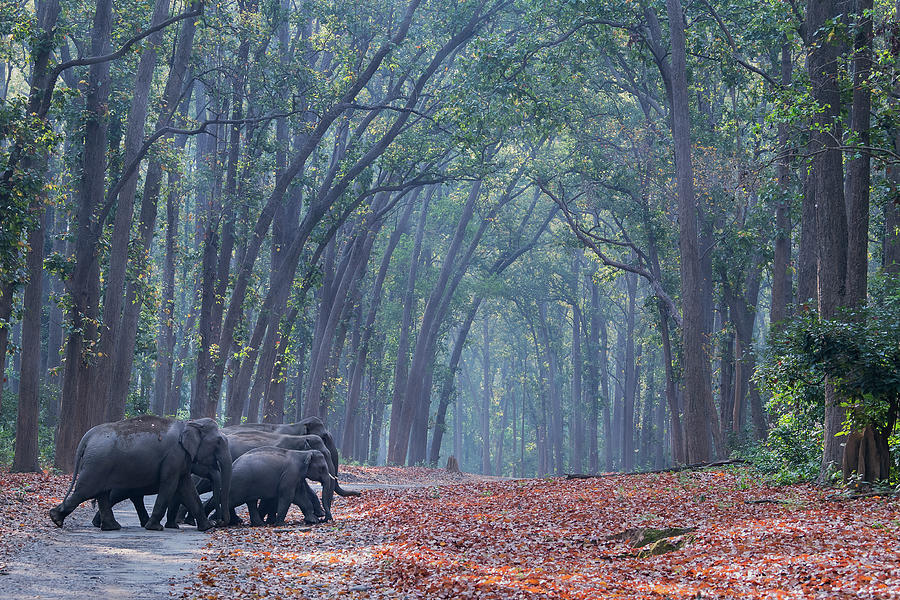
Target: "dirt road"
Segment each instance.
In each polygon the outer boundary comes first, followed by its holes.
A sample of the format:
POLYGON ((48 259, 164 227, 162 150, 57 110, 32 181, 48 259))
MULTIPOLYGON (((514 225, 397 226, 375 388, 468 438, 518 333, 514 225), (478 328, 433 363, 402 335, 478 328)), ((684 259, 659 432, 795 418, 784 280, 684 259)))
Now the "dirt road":
MULTIPOLYGON (((87 502, 66 519, 64 529, 51 528, 39 542, 30 545, 5 566, 0 574, 0 600, 81 600, 105 598, 127 600, 133 599, 152 600, 179 596, 199 557, 199 551, 208 540, 208 535, 188 526, 162 532, 148 531, 142 528, 132 506, 127 502, 116 506, 116 517, 123 527, 120 531, 105 532, 90 526, 93 510, 87 502)), ((146 504, 152 508, 153 498, 146 498, 146 504)))

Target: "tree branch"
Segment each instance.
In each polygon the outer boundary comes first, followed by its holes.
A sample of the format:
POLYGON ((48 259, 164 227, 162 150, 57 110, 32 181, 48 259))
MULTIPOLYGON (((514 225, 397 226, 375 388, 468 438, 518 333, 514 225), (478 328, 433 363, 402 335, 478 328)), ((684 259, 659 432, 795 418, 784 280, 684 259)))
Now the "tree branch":
POLYGON ((126 41, 118 50, 109 54, 92 57, 73 59, 57 65, 50 74, 39 113, 42 118, 49 110, 50 104, 57 80, 62 72, 73 67, 84 66, 115 60, 121 57, 135 44, 145 38, 179 21, 199 16, 203 13, 202 1, 197 8, 170 18, 142 32, 126 41))

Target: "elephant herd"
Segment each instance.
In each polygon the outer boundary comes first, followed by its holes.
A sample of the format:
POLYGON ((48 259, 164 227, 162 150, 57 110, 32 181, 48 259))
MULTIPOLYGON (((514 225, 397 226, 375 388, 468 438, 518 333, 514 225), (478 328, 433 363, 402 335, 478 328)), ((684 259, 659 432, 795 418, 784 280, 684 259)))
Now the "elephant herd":
POLYGON ((83 436, 76 450, 74 471, 69 488, 62 502, 50 510, 50 519, 61 528, 66 517, 85 500, 95 500, 98 508, 92 523, 104 530, 120 529, 111 508, 120 501, 131 499, 143 527, 150 530, 163 530, 162 519, 166 515, 165 528, 176 528, 188 511, 201 532, 214 526, 240 523, 234 508, 247 504, 252 525, 283 524, 291 503, 301 508, 306 524, 332 520, 331 507, 334 495, 351 496, 360 493, 342 489, 337 480, 338 456, 333 437, 319 418, 312 417, 290 424, 243 424, 220 429, 214 419, 206 418, 184 421, 150 415, 95 426, 83 436), (321 503, 307 483, 307 479, 318 481, 322 485, 321 503), (156 500, 151 513, 147 513, 143 497, 156 493, 156 500), (201 502, 200 494, 211 491, 213 496, 205 503, 201 502), (215 510, 214 521, 208 516, 215 510))

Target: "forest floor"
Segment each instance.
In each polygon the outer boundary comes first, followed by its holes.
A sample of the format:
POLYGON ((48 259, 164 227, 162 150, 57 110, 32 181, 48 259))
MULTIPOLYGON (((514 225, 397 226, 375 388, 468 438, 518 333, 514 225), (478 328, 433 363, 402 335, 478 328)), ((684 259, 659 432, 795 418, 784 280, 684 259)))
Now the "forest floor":
MULTIPOLYGON (((502 480, 423 469, 347 467, 341 478, 346 488, 364 490, 360 497, 335 499, 334 523, 306 527, 299 512, 290 512, 286 527, 235 527, 204 535, 188 527, 181 532, 137 534, 133 526, 118 532, 88 532, 79 520, 58 531, 45 515, 66 491, 68 477, 0 473, 0 597, 7 593, 30 572, 38 582, 64 570, 71 580, 59 594, 31 596, 52 600, 74 597, 63 593, 94 577, 100 585, 106 573, 81 569, 85 536, 92 535, 91 544, 114 548, 119 540, 135 536, 128 544, 139 560, 154 565, 158 555, 174 560, 156 566, 156 586, 145 580, 152 572, 110 579, 118 597, 205 599, 250 598, 333 598, 376 599, 450 598, 603 599, 607 598, 900 599, 900 503, 895 496, 840 500, 838 491, 806 485, 770 486, 751 468, 730 466, 697 471, 570 480, 557 478, 502 480), (639 540, 668 527, 664 540, 638 547, 639 540)), ((112 550, 109 572, 131 569, 112 550)))

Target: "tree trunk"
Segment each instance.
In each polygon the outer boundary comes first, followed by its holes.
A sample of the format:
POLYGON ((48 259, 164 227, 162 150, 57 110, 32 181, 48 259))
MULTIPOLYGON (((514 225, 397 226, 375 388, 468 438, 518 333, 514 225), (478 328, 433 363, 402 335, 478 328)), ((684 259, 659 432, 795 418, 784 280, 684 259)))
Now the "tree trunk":
MULTIPOLYGON (((477 296, 470 306, 467 316, 460 326, 454 343, 448 368, 441 386, 441 393, 435 420, 435 427, 428 462, 432 467, 436 467, 438 464, 443 435, 445 429, 446 413, 451 398, 456 397, 454 382, 465 343, 473 321, 482 300, 481 296, 477 296)), ((458 446, 454 445, 454 455, 459 457, 458 446)), ((459 421, 458 409, 455 413, 455 420, 459 421)))
MULTIPOLYGON (((823 39, 827 32, 826 22, 840 17, 839 3, 834 0, 811 1, 807 5, 806 30, 816 37, 809 52, 807 61, 813 97, 823 109, 816 116, 810 147, 815 156, 813 165, 814 195, 816 204, 818 301, 819 313, 824 318, 833 318, 846 298, 848 242, 847 218, 843 190, 843 156, 838 146, 842 140, 840 91, 838 82, 837 65, 839 55, 838 40, 823 39)), ((824 449, 822 463, 822 477, 842 461, 841 440, 837 436, 842 431, 845 412, 832 384, 826 380, 824 449)))
POLYGON ((571 406, 571 421, 573 444, 573 452, 570 469, 576 472, 584 472, 584 419, 582 397, 582 369, 583 371, 581 340, 581 311, 579 305, 581 292, 580 283, 580 271, 581 253, 576 251, 575 255, 573 269, 575 277, 574 298, 572 309, 573 324, 572 329, 572 369, 571 406))
MULTIPOLYGON (((865 149, 847 158, 846 204, 847 224, 847 256, 845 304, 853 307, 865 305, 867 294, 870 187, 870 155, 865 149)), ((873 0, 859 0, 855 9, 856 29, 855 50, 852 62, 853 70, 853 87, 850 120, 851 133, 859 146, 868 147, 870 143, 871 94, 870 90, 872 30, 871 12, 873 8, 873 0)))
MULTIPOLYGON (((781 122, 778 126, 778 151, 780 155, 777 165, 777 176, 780 195, 776 207, 775 232, 771 306, 770 311, 770 330, 776 330, 778 326, 787 316, 787 306, 791 303, 792 289, 790 264, 791 254, 791 230, 792 226, 790 214, 791 204, 791 188, 789 172, 790 164, 790 142, 789 125, 781 122)), ((789 86, 792 79, 791 43, 783 41, 781 51, 781 83, 785 86, 789 86)))
POLYGON ((638 382, 636 363, 634 334, 635 322, 636 275, 626 273, 624 277, 626 285, 627 301, 625 332, 624 385, 622 423, 622 472, 630 472, 634 470, 634 432, 635 426, 634 419, 638 382))
POLYGON ((6 361, 9 344, 9 335, 11 328, 11 319, 13 308, 13 304, 15 293, 15 286, 13 282, 5 281, 0 281, 0 407, 2 407, 2 395, 7 382, 6 373, 6 361))
POLYGON ((483 374, 482 397, 482 403, 480 415, 482 474, 491 476, 490 447, 490 422, 492 398, 492 371, 490 357, 490 336, 488 315, 484 315, 483 324, 483 336, 482 359, 483 374))
POLYGON ((175 331, 174 327, 175 311, 175 265, 176 239, 178 235, 179 213, 180 208, 176 194, 181 179, 178 173, 169 173, 169 190, 166 205, 166 216, 165 259, 162 276, 163 286, 159 317, 161 325, 157 345, 157 368, 154 380, 154 392, 152 410, 154 414, 173 417, 166 412, 166 396, 171 384, 175 346, 175 331))
POLYGON ((591 280, 590 328, 588 342, 587 383, 585 394, 585 400, 590 409, 590 423, 588 428, 589 470, 593 474, 599 472, 599 450, 598 445, 599 429, 599 403, 606 400, 598 397, 599 378, 600 340, 599 289, 591 280))
MULTIPOLYGON (((352 430, 356 425, 362 379, 365 373, 370 342, 374 329, 375 320, 383 295, 383 287, 393 253, 401 238, 408 228, 409 222, 419 190, 416 190, 411 197, 406 208, 402 213, 383 253, 381 263, 373 285, 369 309, 361 331, 361 337, 351 375, 346 407, 345 422, 348 430, 352 430)), ((344 435, 342 442, 342 449, 351 441, 344 435)))
POLYGON ((686 420, 686 441, 687 459, 689 463, 708 462, 710 458, 711 431, 709 409, 712 405, 708 354, 706 344, 703 286, 697 231, 697 207, 692 166, 689 97, 686 75, 686 48, 683 11, 680 0, 666 0, 671 36, 671 120, 676 168, 676 185, 678 198, 681 265, 681 283, 683 314, 684 393, 686 420))
MULTIPOLYGON (((559 374, 558 361, 555 350, 552 346, 548 319, 546 302, 542 301, 539 304, 539 332, 545 355, 543 359, 547 365, 547 377, 548 393, 550 401, 549 414, 548 448, 551 453, 553 467, 558 475, 564 473, 563 430, 563 421, 561 401, 559 386, 559 374)), ((552 466, 548 464, 548 469, 552 466)))
POLYGON ((44 234, 46 222, 46 213, 40 195, 32 203, 32 210, 38 210, 38 223, 28 234, 29 248, 26 259, 26 266, 29 276, 24 295, 24 314, 22 324, 22 354, 15 443, 15 452, 11 472, 40 472, 38 440, 38 421, 40 410, 40 389, 41 309, 43 273, 44 234))
MULTIPOLYGON (((122 313, 125 297, 126 270, 129 258, 129 248, 134 210, 134 202, 140 170, 136 169, 125 180, 118 195, 110 244, 108 265, 104 280, 103 318, 96 362, 92 367, 94 378, 92 393, 105 403, 105 421, 116 421, 123 417, 129 381, 125 380, 125 391, 114 388, 113 373, 116 361, 125 358, 116 352, 121 333, 122 313), (121 398, 121 403, 114 402, 114 398, 121 398)), ((161 42, 164 31, 160 30, 149 36, 139 61, 134 81, 125 135, 123 164, 128 165, 136 160, 143 146, 151 86, 158 59, 157 48, 161 42)), ((156 26, 169 17, 170 0, 156 0, 151 20, 151 27, 156 26)))
POLYGON ((496 442, 495 465, 493 471, 494 475, 503 476, 504 467, 504 448, 505 434, 509 419, 510 405, 515 405, 516 400, 509 378, 508 363, 504 363, 501 376, 504 383, 504 388, 503 400, 501 408, 501 418, 500 427, 496 436, 496 442))
MULTIPOLYGON (((60 405, 61 362, 60 358, 63 336, 63 312, 59 305, 59 299, 64 295, 64 281, 56 276, 51 276, 51 300, 48 308, 49 316, 47 344, 48 345, 47 380, 50 396, 48 400, 46 425, 55 428, 58 424, 60 405)), ((50 251, 61 255, 66 255, 66 246, 61 234, 65 233, 66 223, 59 211, 55 209, 54 225, 51 231, 53 238, 50 251)), ((2 358, 0 358, 0 382, 2 382, 2 358)), ((0 342, 0 354, 5 351, 0 342)), ((0 321, 4 317, 0 313, 0 321)))
POLYGON ((719 311, 721 322, 719 352, 720 357, 719 364, 719 389, 721 421, 723 425, 723 430, 728 433, 735 431, 734 422, 734 391, 733 382, 737 365, 735 359, 735 339, 733 328, 729 326, 729 315, 727 302, 721 301, 719 311))
POLYGON ((400 438, 403 434, 401 423, 408 379, 409 345, 410 332, 416 300, 415 295, 415 287, 428 208, 432 195, 431 189, 424 199, 420 213, 410 262, 406 289, 403 300, 403 311, 401 319, 393 383, 394 388, 392 398, 388 447, 388 463, 394 465, 402 465, 406 458, 407 445, 405 441, 401 443, 400 438))
MULTIPOLYGON (((817 232, 815 186, 815 174, 804 168, 802 206, 801 210, 800 237, 798 256, 798 284, 797 301, 798 305, 815 305, 817 294, 817 259, 816 254, 817 232)), ((812 149, 813 145, 811 141, 806 148, 808 152, 812 149)))
MULTIPOLYGON (((71 303, 69 311, 70 332, 66 345, 66 367, 61 397, 60 424, 56 439, 55 466, 65 473, 73 470, 75 449, 82 435, 91 427, 101 422, 105 411, 105 398, 98 398, 91 393, 91 371, 92 349, 98 341, 97 324, 100 318, 99 305, 100 299, 99 262, 97 241, 103 224, 95 222, 95 210, 104 202, 108 120, 108 104, 110 89, 110 66, 107 61, 90 65, 84 110, 85 119, 81 182, 78 196, 77 227, 75 238, 75 266, 67 282, 71 303)), ((97 0, 91 38, 91 54, 95 56, 108 54, 110 50, 110 33, 112 25, 112 0, 97 0)))
POLYGON ((603 401, 603 424, 604 440, 605 470, 610 473, 613 469, 613 435, 611 419, 611 407, 612 399, 610 395, 609 384, 609 362, 608 355, 609 351, 608 332, 608 325, 607 321, 604 317, 600 323, 600 378, 603 401))

